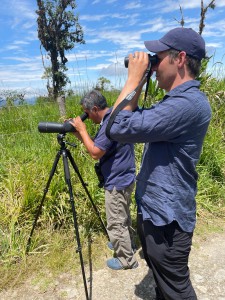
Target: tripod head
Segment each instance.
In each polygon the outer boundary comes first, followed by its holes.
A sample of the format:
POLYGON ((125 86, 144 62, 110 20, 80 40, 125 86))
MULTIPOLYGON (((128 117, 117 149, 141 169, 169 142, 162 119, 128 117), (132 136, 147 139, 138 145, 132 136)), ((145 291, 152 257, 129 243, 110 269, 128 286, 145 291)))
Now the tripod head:
POLYGON ((77 147, 77 145, 72 143, 67 142, 65 139, 66 133, 61 133, 57 134, 57 140, 62 149, 66 148, 66 145, 69 145, 73 147, 77 147))

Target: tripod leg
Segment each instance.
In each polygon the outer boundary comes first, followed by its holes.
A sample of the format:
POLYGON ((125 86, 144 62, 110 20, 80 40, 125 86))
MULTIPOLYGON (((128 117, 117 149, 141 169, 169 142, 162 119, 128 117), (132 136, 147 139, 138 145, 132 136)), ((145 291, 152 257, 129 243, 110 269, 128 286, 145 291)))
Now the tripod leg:
POLYGON ((94 209, 98 217, 104 231, 109 241, 109 237, 105 226, 102 220, 99 212, 90 194, 82 177, 74 160, 69 150, 67 150, 67 153, 70 161, 74 169, 77 174, 80 181, 88 197, 91 202, 94 209))
POLYGON ((61 150, 60 149, 56 155, 53 165, 52 169, 51 170, 50 175, 45 188, 44 191, 42 199, 36 213, 35 218, 33 222, 33 224, 28 240, 26 250, 26 255, 29 251, 30 245, 32 236, 39 216, 41 212, 42 207, 47 193, 52 179, 54 174, 57 167, 58 162, 61 154, 61 150))
POLYGON ((62 151, 63 159, 64 171, 66 184, 68 185, 69 193, 70 197, 70 201, 72 210, 74 225, 75 232, 76 236, 77 244, 77 252, 79 252, 81 266, 85 291, 86 297, 87 300, 89 299, 88 294, 87 285, 84 267, 82 252, 81 247, 79 232, 78 227, 76 212, 75 208, 74 201, 72 186, 70 177, 70 173, 68 163, 68 150, 66 149, 62 151))

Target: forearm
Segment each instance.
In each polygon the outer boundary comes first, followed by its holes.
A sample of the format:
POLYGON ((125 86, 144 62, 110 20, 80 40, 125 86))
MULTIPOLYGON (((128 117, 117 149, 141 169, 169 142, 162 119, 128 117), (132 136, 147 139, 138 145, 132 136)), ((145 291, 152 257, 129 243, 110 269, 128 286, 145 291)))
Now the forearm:
POLYGON ((101 158, 105 153, 105 151, 104 151, 99 148, 95 146, 94 142, 89 135, 87 131, 86 126, 82 121, 80 117, 75 117, 77 118, 73 118, 70 123, 73 125, 76 130, 76 131, 74 134, 84 145, 91 157, 96 160, 101 158))
POLYGON ((147 53, 141 52, 135 52, 134 56, 130 54, 129 57, 128 78, 119 96, 114 105, 114 109, 133 91, 140 85, 133 98, 129 102, 129 104, 123 109, 132 111, 137 107, 138 103, 138 99, 140 95, 142 88, 145 83, 145 80, 143 80, 149 62, 147 53))
POLYGON ((94 142, 93 141, 87 132, 88 131, 82 131, 84 132, 80 132, 80 134, 82 142, 90 155, 94 158, 93 155, 94 142))
POLYGON ((95 146, 94 142, 91 138, 87 132, 88 131, 81 131, 80 134, 81 139, 85 147, 92 158, 96 160, 101 158, 105 153, 106 152, 102 150, 95 146))
POLYGON ((83 142, 82 137, 81 139, 80 133, 76 131, 76 132, 73 133, 76 138, 77 138, 82 142, 83 142))
MULTIPOLYGON (((135 81, 131 81, 127 80, 127 81, 115 103, 113 107, 113 111, 128 95, 136 89, 139 83, 135 83, 135 81)), ((143 85, 135 92, 137 93, 133 96, 132 100, 129 101, 128 105, 124 107, 125 110, 129 110, 131 111, 135 110, 138 104, 138 100, 141 93, 141 92, 143 85)))

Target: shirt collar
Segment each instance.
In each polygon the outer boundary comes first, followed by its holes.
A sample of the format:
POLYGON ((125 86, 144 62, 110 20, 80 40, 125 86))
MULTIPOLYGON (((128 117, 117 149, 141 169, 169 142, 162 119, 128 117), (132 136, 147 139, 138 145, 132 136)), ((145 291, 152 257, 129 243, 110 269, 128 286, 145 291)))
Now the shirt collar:
POLYGON ((193 87, 199 88, 200 86, 200 82, 196 80, 190 80, 183 83, 184 84, 179 85, 167 93, 164 98, 165 99, 169 97, 174 96, 178 94, 182 93, 193 87))

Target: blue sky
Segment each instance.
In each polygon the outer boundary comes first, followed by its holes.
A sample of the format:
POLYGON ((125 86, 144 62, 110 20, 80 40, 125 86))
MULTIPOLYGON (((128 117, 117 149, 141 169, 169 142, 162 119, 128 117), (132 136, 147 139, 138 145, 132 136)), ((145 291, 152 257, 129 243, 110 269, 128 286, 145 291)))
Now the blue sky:
MULTIPOLYGON (((75 90, 82 88, 92 88, 96 83, 98 78, 102 76, 108 78, 113 86, 120 87, 126 77, 126 70, 123 63, 125 56, 137 50, 142 50, 146 51, 143 41, 153 39, 158 39, 169 30, 180 25, 176 21, 181 19, 180 6, 182 7, 186 27, 191 27, 198 31, 200 16, 200 6, 201 0, 166 0, 162 1, 150 0, 76 0, 77 6, 75 12, 79 14, 79 22, 83 28, 86 45, 76 44, 73 50, 67 53, 68 62, 68 72, 71 82, 71 87, 75 90)), ((1 0, 0 21, 0 52, 1 56, 0 65, 0 90, 21 90, 29 95, 45 93, 46 82, 42 79, 43 69, 40 51, 40 43, 37 36, 36 12, 37 5, 35 0, 1 0)), ((206 26, 203 33, 206 44, 208 55, 214 55, 211 65, 218 61, 224 64, 225 46, 225 0, 216 0, 216 8, 208 10, 206 18, 206 26)), ((209 3, 209 0, 204 0, 205 5, 209 3)))

